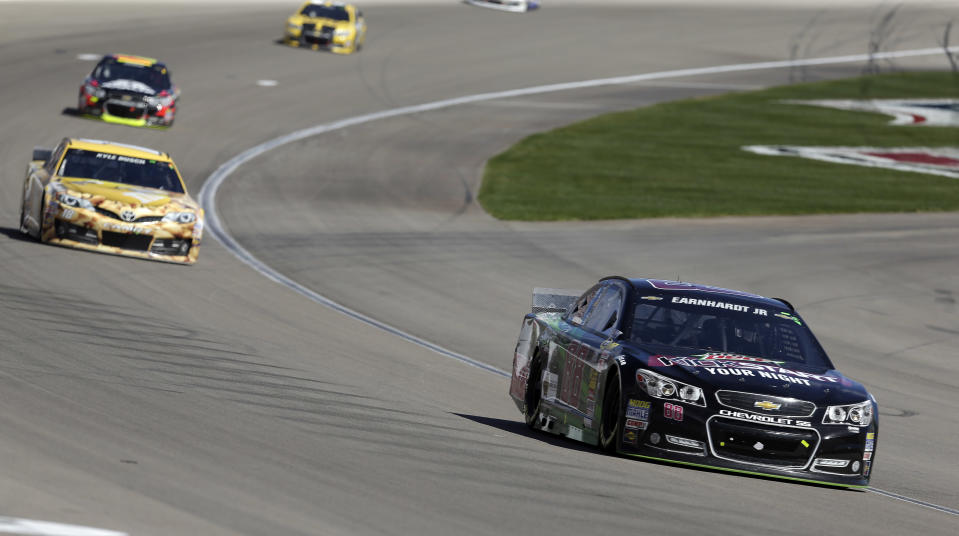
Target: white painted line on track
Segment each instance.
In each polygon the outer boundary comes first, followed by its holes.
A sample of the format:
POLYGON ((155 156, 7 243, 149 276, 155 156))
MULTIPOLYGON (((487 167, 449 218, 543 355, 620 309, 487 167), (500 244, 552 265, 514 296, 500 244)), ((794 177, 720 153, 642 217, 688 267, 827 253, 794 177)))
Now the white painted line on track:
POLYGON ((4 533, 31 536, 129 536, 125 533, 109 530, 47 522, 27 519, 0 517, 0 533, 4 533))
POLYGON ((942 506, 912 498, 875 488, 870 487, 866 490, 874 493, 909 503, 956 516, 959 516, 959 510, 942 506))
POLYGON ((76 59, 82 61, 97 61, 101 59, 102 55, 98 54, 88 53, 81 53, 76 56, 76 59))
MULTIPOLYGON (((205 181, 199 195, 201 206, 205 209, 208 231, 240 260, 268 278, 326 307, 439 354, 504 377, 511 377, 510 373, 443 347, 351 309, 295 282, 262 262, 237 242, 221 223, 216 207, 215 196, 222 183, 239 167, 260 155, 287 144, 324 133, 383 119, 442 109, 455 106, 504 98, 613 85, 630 84, 643 81, 703 75, 805 66, 824 65, 925 56, 959 52, 959 46, 947 48, 932 48, 830 57, 750 63, 675 70, 601 79, 546 85, 514 90, 485 93, 381 111, 314 126, 291 133, 257 145, 237 155, 220 166, 205 181)), ((959 515, 956 510, 874 488, 867 488, 870 492, 953 515, 959 515)))
POLYGON ((278 81, 274 80, 266 79, 262 79, 264 80, 257 80, 256 84, 259 86, 266 87, 274 87, 278 85, 278 81))

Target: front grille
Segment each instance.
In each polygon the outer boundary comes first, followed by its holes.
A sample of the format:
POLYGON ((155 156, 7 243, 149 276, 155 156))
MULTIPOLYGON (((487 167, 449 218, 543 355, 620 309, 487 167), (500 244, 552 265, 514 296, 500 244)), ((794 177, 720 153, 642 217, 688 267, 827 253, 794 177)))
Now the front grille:
POLYGON ((133 101, 117 101, 111 100, 106 102, 106 111, 110 114, 118 117, 131 118, 141 118, 144 114, 146 110, 144 104, 133 101))
POLYGON ((808 417, 812 415, 816 409, 816 405, 811 402, 789 398, 734 391, 721 390, 716 392, 716 396, 719 403, 725 406, 741 410, 773 416, 808 417), (765 409, 761 406, 767 403, 780 404, 778 408, 765 409))
POLYGON ((140 235, 120 233, 105 231, 101 231, 101 243, 104 245, 124 249, 140 251, 145 251, 149 250, 152 237, 147 235, 140 235))
POLYGON ((711 448, 717 457, 738 462, 770 466, 800 468, 806 467, 817 449, 820 439, 818 433, 813 429, 803 429, 791 427, 765 425, 723 418, 711 418, 707 425, 711 448))
POLYGON ((302 32, 303 39, 305 43, 325 45, 329 44, 332 40, 335 28, 331 26, 322 26, 319 30, 315 30, 315 25, 311 28, 307 28, 308 25, 304 25, 302 32))

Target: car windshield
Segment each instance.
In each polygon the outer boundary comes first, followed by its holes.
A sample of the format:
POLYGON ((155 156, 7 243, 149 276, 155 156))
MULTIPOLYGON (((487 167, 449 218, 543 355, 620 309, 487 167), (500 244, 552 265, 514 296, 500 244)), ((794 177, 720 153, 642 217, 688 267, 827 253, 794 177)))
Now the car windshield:
POLYGON ((311 4, 303 8, 300 13, 302 15, 313 18, 325 18, 340 21, 349 21, 349 15, 347 10, 342 7, 335 7, 311 4))
POLYGON ((130 80, 144 84, 156 92, 170 89, 171 85, 169 75, 165 68, 157 66, 147 67, 114 61, 108 61, 98 66, 93 73, 93 77, 106 85, 111 81, 120 80, 130 80))
POLYGON ((779 361, 831 368, 828 358, 804 322, 796 314, 782 309, 768 308, 729 299, 725 296, 703 299, 697 297, 660 294, 641 297, 635 305, 633 323, 630 337, 633 342, 685 348, 714 353, 728 353, 779 361))
POLYGON ((57 175, 64 177, 86 178, 164 190, 176 193, 185 193, 178 173, 170 162, 151 160, 80 149, 69 149, 62 162, 57 175))

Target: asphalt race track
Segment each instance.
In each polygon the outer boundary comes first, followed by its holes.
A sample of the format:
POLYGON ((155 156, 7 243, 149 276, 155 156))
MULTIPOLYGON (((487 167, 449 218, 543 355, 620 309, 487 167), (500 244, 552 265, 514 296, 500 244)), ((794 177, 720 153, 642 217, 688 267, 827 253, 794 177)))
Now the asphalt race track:
MULTIPOLYGON (((252 159, 225 179, 215 199, 220 221, 244 248, 288 279, 378 321, 506 372, 533 286, 580 288, 609 273, 679 278, 788 298, 804 314, 841 370, 866 384, 878 398, 882 425, 872 486, 903 498, 730 475, 605 456, 580 444, 527 431, 507 394, 506 380, 329 309, 256 272, 208 235, 197 265, 186 267, 74 251, 26 241, 16 230, 23 173, 34 145, 52 146, 63 136, 98 137, 170 150, 195 196, 218 166, 249 148, 297 130, 375 112, 487 92, 678 69, 867 53, 871 39, 882 51, 935 48, 956 8, 905 3, 883 24, 893 5, 854 2, 843 8, 783 3, 556 2, 523 16, 479 9, 452 1, 425 5, 363 5, 371 31, 364 51, 347 58, 275 45, 294 2, 185 4, 0 2, 0 316, 0 525, 9 517, 96 527, 134 536, 479 534, 955 534, 959 521, 959 379, 955 349, 959 344, 959 214, 905 214, 537 224, 501 223, 484 214, 475 200, 484 161, 526 135, 603 113, 668 100, 862 73, 863 62, 703 75, 496 99, 374 121, 290 143, 252 159), (113 52, 141 54, 165 60, 183 93, 176 126, 166 132, 109 125, 70 115, 79 82, 94 64, 77 56, 113 52)), ((949 68, 943 54, 876 63, 882 69, 949 68)))

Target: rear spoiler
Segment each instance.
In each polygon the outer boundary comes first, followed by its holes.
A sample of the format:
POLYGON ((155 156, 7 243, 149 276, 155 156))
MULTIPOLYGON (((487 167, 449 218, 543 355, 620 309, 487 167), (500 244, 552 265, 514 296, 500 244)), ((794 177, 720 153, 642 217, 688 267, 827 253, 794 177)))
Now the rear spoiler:
POLYGON ((550 312, 566 312, 570 307, 581 295, 583 291, 565 289, 541 288, 533 288, 531 308, 533 313, 550 312))

